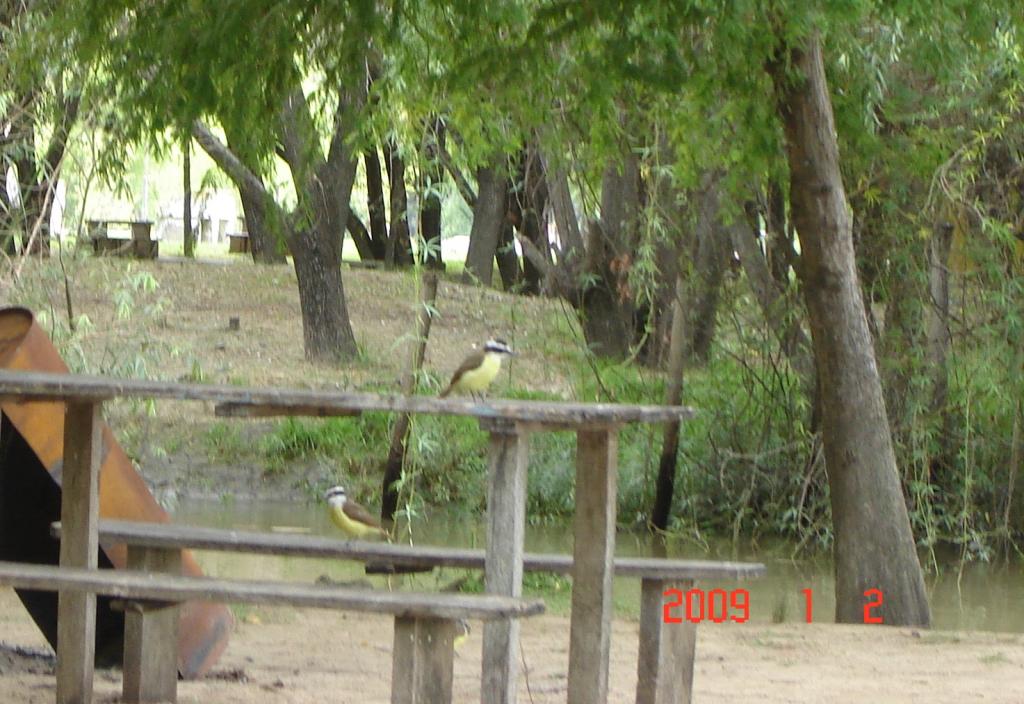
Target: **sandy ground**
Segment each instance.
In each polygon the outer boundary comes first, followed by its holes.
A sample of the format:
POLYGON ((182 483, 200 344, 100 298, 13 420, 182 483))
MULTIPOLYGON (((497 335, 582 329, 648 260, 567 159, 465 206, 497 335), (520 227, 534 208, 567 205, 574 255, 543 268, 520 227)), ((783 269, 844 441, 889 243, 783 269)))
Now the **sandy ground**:
MULTIPOLYGON (((1024 702, 1024 636, 1013 634, 933 632, 867 626, 735 624, 705 624, 699 628, 694 700, 701 702, 851 702, 950 702, 1024 702)), ((387 617, 280 608, 245 610, 224 658, 207 678, 179 684, 179 702, 186 704, 310 704, 324 702, 384 704, 390 701, 391 623, 387 617)), ((12 592, 0 591, 0 702, 7 704, 51 704, 54 699, 53 655, 12 592)), ((525 704, 565 702, 568 653, 568 618, 545 616, 524 621, 522 643, 525 673, 521 680, 519 701, 525 704)), ((609 702, 632 702, 635 695, 637 623, 619 619, 613 633, 609 702)), ((455 666, 455 702, 479 702, 481 624, 474 622, 471 636, 459 651, 455 666)), ((96 701, 101 704, 119 702, 120 672, 103 669, 96 674, 96 701)))

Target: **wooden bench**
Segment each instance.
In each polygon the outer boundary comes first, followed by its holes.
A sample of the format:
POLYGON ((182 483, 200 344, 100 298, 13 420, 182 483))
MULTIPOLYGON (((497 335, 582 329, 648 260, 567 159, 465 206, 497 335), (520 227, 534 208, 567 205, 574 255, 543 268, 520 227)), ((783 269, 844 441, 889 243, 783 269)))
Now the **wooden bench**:
POLYGON ((75 592, 112 596, 124 600, 126 610, 123 685, 123 702, 175 702, 177 693, 177 668, 176 657, 178 604, 191 600, 283 605, 390 614, 395 618, 392 672, 392 704, 447 704, 451 702, 454 646, 458 618, 472 618, 485 620, 526 617, 544 612, 543 601, 496 596, 440 593, 381 592, 330 585, 234 580, 184 576, 158 571, 140 571, 145 568, 167 570, 180 563, 180 550, 130 549, 129 560, 134 570, 98 570, 20 563, 0 562, 0 584, 27 590, 75 592))
POLYGON ((141 259, 157 259, 159 250, 159 241, 152 239, 152 222, 148 221, 113 220, 88 220, 87 225, 87 230, 93 246, 94 253, 98 255, 110 255, 136 258, 141 259), (131 238, 115 238, 108 235, 109 226, 122 227, 130 231, 131 238))
MULTIPOLYGON (((102 520, 99 524, 99 539, 104 543, 126 543, 131 551, 153 551, 154 556, 139 558, 155 562, 165 552, 186 549, 226 551, 301 557, 356 560, 364 563, 400 567, 443 567, 484 570, 486 553, 482 550, 350 541, 318 536, 258 532, 163 524, 102 520)), ((765 575, 765 565, 758 563, 719 562, 637 557, 617 557, 613 562, 614 575, 641 579, 640 630, 638 666, 637 704, 664 704, 690 701, 696 641, 696 623, 685 620, 676 624, 666 623, 664 618, 665 592, 669 589, 690 590, 697 580, 754 578, 765 575)), ((571 575, 574 561, 570 555, 525 553, 523 560, 523 570, 571 575)))
MULTIPOLYGON (((0 398, 11 404, 51 399, 65 404, 61 507, 61 517, 68 534, 61 543, 60 565, 70 567, 95 567, 99 496, 97 490, 101 461, 100 418, 102 404, 113 398, 171 399, 213 402, 216 415, 239 417, 351 415, 371 411, 474 417, 489 435, 487 486, 485 591, 518 599, 522 583, 530 436, 539 433, 567 431, 575 434, 577 452, 568 673, 566 685, 570 704, 606 704, 612 623, 612 582, 616 533, 618 440, 620 429, 631 423, 679 422, 693 416, 694 410, 686 407, 515 400, 480 400, 180 383, 22 371, 0 371, 0 398)), ((91 686, 95 636, 94 595, 69 593, 58 605, 57 704, 81 704, 80 692, 91 686)), ((517 619, 496 619, 483 624, 481 699, 489 704, 516 704, 520 655, 517 619)))
POLYGON ((229 253, 251 253, 251 245, 248 233, 243 232, 241 233, 228 233, 227 236, 229 243, 229 253))

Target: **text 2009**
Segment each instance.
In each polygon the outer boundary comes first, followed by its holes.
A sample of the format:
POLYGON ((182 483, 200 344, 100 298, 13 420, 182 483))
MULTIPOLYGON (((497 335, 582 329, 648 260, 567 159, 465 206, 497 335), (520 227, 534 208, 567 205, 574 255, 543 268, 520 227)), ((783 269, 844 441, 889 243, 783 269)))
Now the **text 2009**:
POLYGON ((700 589, 692 589, 685 591, 673 588, 665 591, 664 596, 670 600, 664 606, 663 618, 665 623, 682 623, 684 619, 693 623, 698 623, 704 620, 720 623, 730 620, 737 623, 744 623, 750 618, 749 593, 746 589, 736 589, 728 592, 722 589, 713 589, 706 592, 700 589), (672 610, 681 607, 685 616, 674 615, 672 610))

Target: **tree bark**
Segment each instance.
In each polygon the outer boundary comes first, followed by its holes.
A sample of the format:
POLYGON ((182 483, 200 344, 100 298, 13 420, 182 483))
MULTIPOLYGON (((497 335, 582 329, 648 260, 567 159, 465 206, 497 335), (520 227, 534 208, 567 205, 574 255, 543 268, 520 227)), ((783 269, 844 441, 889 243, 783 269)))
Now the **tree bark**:
POLYGON ((791 213, 801 244, 800 274, 809 315, 816 362, 821 379, 823 441, 829 477, 835 538, 836 620, 842 623, 863 623, 866 590, 880 589, 885 599, 873 612, 890 625, 929 625, 930 615, 922 574, 901 489, 873 346, 855 267, 851 219, 840 171, 836 130, 824 70, 820 37, 811 35, 804 46, 791 48, 766 66, 775 87, 776 108, 783 125, 790 176, 791 213))
POLYGON ((53 131, 44 153, 40 154, 36 146, 37 133, 35 121, 41 119, 38 113, 43 107, 39 88, 34 88, 16 97, 7 140, 13 147, 15 172, 17 177, 19 200, 16 230, 21 230, 22 250, 25 254, 48 255, 50 250, 50 221, 55 189, 70 132, 77 119, 80 101, 81 80, 74 79, 73 95, 66 97, 63 86, 64 76, 55 77, 56 92, 53 98, 56 107, 53 131))
POLYGON ((508 176, 507 175, 506 160, 503 156, 494 160, 491 165, 479 168, 477 172, 477 193, 464 271, 462 277, 463 282, 470 283, 477 282, 485 286, 490 286, 492 282, 494 261, 503 227, 506 221, 507 204, 506 197, 508 176))
POLYGON ((73 94, 69 96, 65 94, 63 77, 56 77, 57 93, 55 97, 58 108, 54 129, 43 158, 42 169, 39 180, 35 186, 33 211, 38 219, 33 221, 33 227, 38 221, 39 229, 35 247, 30 253, 48 254, 50 250, 50 220, 55 197, 55 191, 71 130, 76 122, 80 105, 80 93, 84 80, 77 77, 71 77, 73 94))
POLYGON ((191 178, 191 137, 187 135, 182 139, 183 173, 183 232, 182 230, 184 257, 195 258, 195 240, 192 225, 192 201, 191 178))
POLYGON ((364 152, 364 164, 367 187, 367 202, 369 225, 369 242, 373 260, 384 261, 386 252, 388 236, 384 194, 380 161, 377 150, 374 146, 364 152))
MULTIPOLYGON (((655 149, 650 170, 651 198, 647 208, 654 230, 661 233, 652 237, 656 264, 655 284, 652 299, 646 307, 644 328, 649 331, 641 351, 640 359, 645 366, 660 368, 672 365, 671 349, 676 298, 683 294, 677 292, 677 283, 681 273, 680 267, 681 253, 690 251, 691 231, 682 225, 684 219, 679 203, 680 192, 670 167, 675 161, 675 155, 665 130, 657 129, 655 139, 655 149)), ((685 324, 680 322, 680 330, 685 331, 685 324)))
POLYGON ((385 263, 390 266, 410 266, 413 262, 408 217, 408 205, 405 181, 405 165, 393 141, 389 140, 384 145, 385 164, 389 179, 391 220, 385 254, 385 263))
MULTIPOLYGON (((263 189, 262 181, 258 179, 260 187, 259 191, 249 188, 242 188, 235 177, 229 174, 238 189, 250 245, 251 255, 255 263, 270 264, 286 263, 287 246, 283 212, 271 201, 268 206, 267 200, 272 197, 263 189), (272 217, 268 215, 268 210, 276 215, 272 217)), ((251 161, 247 157, 244 135, 226 132, 227 148, 252 173, 251 161)))
MULTIPOLYGON (((545 261, 552 261, 545 225, 548 194, 542 162, 537 147, 532 145, 523 151, 523 162, 521 170, 523 188, 521 192, 520 213, 520 231, 543 254, 545 261)), ((543 271, 528 259, 523 260, 523 285, 520 290, 524 293, 536 295, 542 292, 543 271)))
POLYGON ((550 199, 564 259, 569 263, 575 258, 581 259, 584 245, 579 223, 572 200, 566 172, 562 169, 552 171, 549 165, 545 162, 545 170, 548 176, 548 183, 550 190, 550 199))
POLYGON ((604 253, 605 236, 599 223, 593 221, 588 229, 587 259, 592 259, 595 268, 587 270, 597 275, 578 292, 574 303, 581 316, 581 324, 585 339, 592 352, 599 356, 614 359, 623 359, 628 355, 632 338, 632 308, 629 302, 615 286, 617 274, 612 272, 610 266, 611 258, 604 253))
POLYGON ((284 239, 279 240, 277 235, 271 230, 267 220, 266 209, 263 197, 254 197, 241 189, 239 193, 253 260, 255 263, 270 264, 280 264, 286 262, 286 247, 283 243, 284 239))
POLYGON ((470 210, 475 210, 477 195, 473 190, 466 177, 453 160, 446 147, 444 140, 438 144, 439 150, 439 158, 444 168, 452 179, 460 195, 470 210))
POLYGON ((789 283, 790 270, 795 267, 798 256, 795 251, 793 243, 793 233, 786 216, 786 200, 780 184, 773 179, 768 182, 766 197, 765 212, 767 242, 765 254, 773 277, 780 289, 785 290, 789 283))

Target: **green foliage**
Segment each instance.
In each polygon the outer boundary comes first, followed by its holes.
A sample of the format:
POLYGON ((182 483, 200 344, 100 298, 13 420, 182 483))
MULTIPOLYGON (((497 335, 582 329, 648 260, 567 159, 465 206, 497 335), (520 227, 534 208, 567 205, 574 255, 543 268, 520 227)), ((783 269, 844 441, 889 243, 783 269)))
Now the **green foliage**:
POLYGON ((387 444, 388 420, 384 414, 367 413, 354 418, 345 417, 316 420, 290 417, 280 422, 273 433, 266 436, 262 444, 262 451, 269 460, 277 462, 314 457, 343 457, 362 458, 370 451, 377 452, 387 444))

